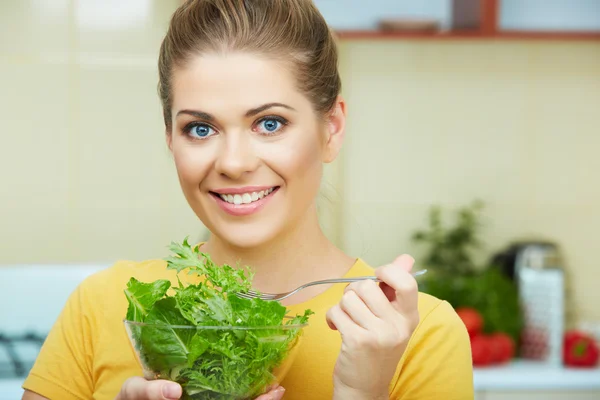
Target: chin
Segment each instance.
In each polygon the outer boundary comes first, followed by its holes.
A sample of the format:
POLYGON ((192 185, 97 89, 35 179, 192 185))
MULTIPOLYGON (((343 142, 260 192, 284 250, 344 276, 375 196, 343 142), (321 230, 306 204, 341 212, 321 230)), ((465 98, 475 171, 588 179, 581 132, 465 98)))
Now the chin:
POLYGON ((241 249, 248 249, 261 247, 273 241, 278 236, 277 231, 269 229, 269 226, 259 228, 254 224, 245 224, 241 222, 235 226, 230 226, 225 229, 211 229, 212 234, 229 245, 241 249))
POLYGON ((259 248, 276 240, 281 234, 285 228, 285 224, 281 223, 285 220, 285 215, 262 215, 259 219, 258 216, 246 217, 222 217, 214 214, 221 212, 220 210, 214 210, 211 216, 207 215, 199 216, 201 220, 215 238, 224 244, 235 248, 247 250, 254 248, 259 248))

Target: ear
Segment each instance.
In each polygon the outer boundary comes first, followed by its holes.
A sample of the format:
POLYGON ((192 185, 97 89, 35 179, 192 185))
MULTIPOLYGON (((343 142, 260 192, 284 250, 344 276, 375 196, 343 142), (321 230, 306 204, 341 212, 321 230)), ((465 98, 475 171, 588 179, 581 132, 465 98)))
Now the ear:
POLYGON ((336 159, 342 147, 343 141, 345 137, 346 109, 346 104, 344 100, 341 96, 338 96, 334 107, 327 117, 326 126, 327 132, 327 139, 325 145, 325 149, 323 157, 323 162, 330 163, 336 159))

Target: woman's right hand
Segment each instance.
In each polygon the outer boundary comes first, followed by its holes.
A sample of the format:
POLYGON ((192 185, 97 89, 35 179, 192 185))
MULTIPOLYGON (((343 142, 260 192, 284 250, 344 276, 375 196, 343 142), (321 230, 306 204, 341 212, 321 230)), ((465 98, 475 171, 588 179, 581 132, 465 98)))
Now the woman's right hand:
POLYGON ((163 380, 149 380, 139 377, 133 377, 126 380, 115 400, 178 400, 182 395, 182 389, 180 385, 174 382, 163 380))
MULTIPOLYGON (((127 380, 123 385, 115 400, 178 400, 182 395, 182 389, 180 385, 174 382, 163 380, 146 380, 140 377, 134 377, 127 380)), ((285 391, 281 386, 273 388, 270 392, 260 396, 255 400, 281 400, 285 391)))

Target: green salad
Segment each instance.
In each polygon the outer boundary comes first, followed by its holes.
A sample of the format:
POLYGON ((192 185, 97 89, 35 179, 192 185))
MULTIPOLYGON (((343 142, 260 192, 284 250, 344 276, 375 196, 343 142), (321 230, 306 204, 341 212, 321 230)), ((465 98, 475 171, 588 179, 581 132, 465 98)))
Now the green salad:
POLYGON ((273 371, 283 362, 300 335, 302 329, 298 325, 306 324, 312 311, 307 309, 303 315, 286 316, 288 309, 277 301, 249 300, 235 296, 236 292, 246 292, 251 289, 253 274, 249 268, 234 268, 228 265, 216 265, 207 254, 201 253, 197 247, 190 246, 186 237, 182 244, 172 243, 170 249, 174 254, 166 259, 169 269, 198 275, 202 278, 200 283, 184 285, 178 277, 178 286, 172 288, 170 280, 159 280, 149 283, 141 282, 132 277, 128 283, 125 293, 129 304, 126 317, 129 332, 140 359, 146 370, 152 372, 154 378, 169 379, 180 383, 184 390, 184 399, 244 399, 259 396, 274 379, 273 371))

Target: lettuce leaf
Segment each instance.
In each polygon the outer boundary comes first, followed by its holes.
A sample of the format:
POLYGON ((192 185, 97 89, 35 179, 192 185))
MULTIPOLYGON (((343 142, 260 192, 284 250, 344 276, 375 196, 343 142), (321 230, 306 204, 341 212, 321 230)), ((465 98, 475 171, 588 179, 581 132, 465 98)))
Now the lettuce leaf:
POLYGON ((190 329, 177 329, 172 326, 186 325, 186 321, 177 310, 175 306, 175 299, 167 297, 157 301, 146 317, 144 323, 155 326, 151 328, 142 328, 140 338, 141 347, 144 349, 144 353, 146 366, 155 371, 161 371, 164 373, 168 371, 167 375, 171 375, 171 371, 187 363, 193 337, 195 332, 190 329))
POLYGON ((176 270, 178 273, 188 268, 189 274, 194 274, 202 276, 210 283, 215 291, 234 293, 240 291, 245 292, 251 288, 251 281, 254 275, 249 268, 234 268, 228 265, 217 266, 207 254, 200 252, 197 246, 192 248, 186 238, 181 245, 175 242, 171 243, 170 250, 176 255, 166 258, 168 268, 176 270))
POLYGON ((313 313, 307 309, 304 314, 287 318, 288 308, 275 301, 241 299, 235 293, 248 291, 252 286, 253 272, 248 268, 234 268, 228 265, 216 265, 208 255, 191 246, 186 238, 181 244, 171 243, 170 248, 173 254, 166 259, 168 268, 176 271, 201 276, 200 283, 184 285, 181 281, 168 293, 171 286, 169 281, 161 280, 146 284, 131 277, 125 292, 129 305, 126 320, 144 323, 130 328, 136 348, 145 367, 153 372, 156 377, 178 381, 184 388, 184 399, 243 399, 257 397, 274 380, 273 371, 286 357, 290 348, 299 337, 300 328, 282 329, 282 327, 305 324, 313 313), (230 329, 237 326, 245 329, 230 329))
POLYGON ((168 280, 158 280, 152 283, 142 283, 132 277, 129 282, 125 291, 125 294, 129 303, 129 305, 126 316, 126 320, 142 322, 144 319, 155 303, 165 295, 171 284, 168 280))

